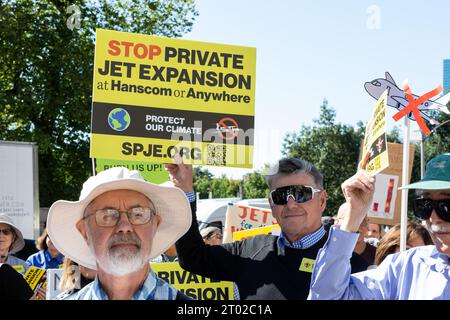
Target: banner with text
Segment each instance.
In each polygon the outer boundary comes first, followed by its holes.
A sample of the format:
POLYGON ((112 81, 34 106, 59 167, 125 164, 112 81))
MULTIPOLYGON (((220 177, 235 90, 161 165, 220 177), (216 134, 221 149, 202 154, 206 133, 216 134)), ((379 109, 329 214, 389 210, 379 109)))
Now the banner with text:
POLYGON ((142 162, 119 160, 95 159, 95 169, 96 173, 106 170, 110 168, 119 166, 128 168, 130 170, 135 170, 139 171, 143 178, 147 181, 152 183, 159 184, 163 183, 169 180, 169 176, 162 163, 156 163, 142 162))
MULTIPOLYGON (((24 278, 32 290, 36 293, 40 287, 41 288, 46 289, 47 284, 46 277, 46 270, 44 269, 33 266, 30 266, 24 276, 24 278)), ((35 299, 39 299, 38 295, 35 299)))
POLYGON ((181 267, 178 262, 162 262, 160 263, 151 263, 151 267, 158 277, 164 280, 188 296, 196 300, 234 300, 233 287, 233 283, 226 281, 220 281, 204 277, 187 271, 182 268, 181 267))
POLYGON ((270 225, 263 227, 254 228, 246 230, 237 231, 233 232, 233 241, 240 241, 246 238, 252 237, 258 235, 270 234, 279 235, 281 230, 279 225, 277 224, 273 224, 275 225, 270 225))
POLYGON ((172 162, 173 154, 180 153, 184 163, 251 168, 253 159, 254 132, 256 48, 184 40, 106 30, 97 28, 94 69, 90 157, 94 158, 157 162, 172 162))
POLYGON ((272 213, 270 209, 254 207, 239 205, 232 205, 227 208, 224 232, 223 241, 224 243, 228 243, 233 241, 233 233, 237 231, 251 229, 259 227, 263 227, 269 225, 277 224, 277 221, 273 218, 272 213))
POLYGON ((386 108, 387 92, 386 90, 378 100, 372 115, 366 127, 364 139, 362 157, 364 157, 369 150, 370 156, 366 168, 366 170, 369 174, 374 175, 380 172, 384 169, 389 166, 388 150, 387 146, 386 129, 386 108))

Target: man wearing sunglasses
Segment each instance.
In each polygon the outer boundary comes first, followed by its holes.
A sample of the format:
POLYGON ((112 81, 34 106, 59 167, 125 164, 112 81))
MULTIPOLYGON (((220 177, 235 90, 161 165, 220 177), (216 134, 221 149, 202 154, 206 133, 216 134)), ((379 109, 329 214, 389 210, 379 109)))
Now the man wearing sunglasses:
POLYGON ((338 228, 332 227, 326 246, 319 252, 314 270, 311 284, 310 299, 426 299, 450 299, 450 265, 449 261, 450 253, 450 154, 445 154, 434 158, 428 162, 424 178, 420 181, 409 185, 404 188, 416 190, 413 206, 414 213, 417 218, 424 220, 435 245, 418 247, 399 253, 390 255, 375 269, 351 275, 350 276, 348 258, 358 237, 357 231, 358 225, 365 216, 373 194, 372 183, 367 179, 360 184, 350 179, 343 183, 342 188, 347 200, 353 208, 347 211, 345 222, 338 228))
POLYGON ((235 282, 239 290, 240 298, 244 300, 265 299, 271 300, 298 299, 305 300, 308 295, 312 269, 318 251, 326 242, 326 232, 321 222, 321 217, 326 205, 326 194, 321 173, 309 162, 298 159, 281 159, 266 177, 270 190, 269 201, 272 208, 272 214, 276 219, 282 231, 280 236, 270 235, 260 235, 237 242, 218 245, 205 245, 199 232, 195 212, 195 197, 192 184, 192 166, 181 164, 165 165, 174 184, 187 193, 193 194, 191 205, 193 218, 191 228, 176 244, 180 265, 188 271, 215 279, 235 282))

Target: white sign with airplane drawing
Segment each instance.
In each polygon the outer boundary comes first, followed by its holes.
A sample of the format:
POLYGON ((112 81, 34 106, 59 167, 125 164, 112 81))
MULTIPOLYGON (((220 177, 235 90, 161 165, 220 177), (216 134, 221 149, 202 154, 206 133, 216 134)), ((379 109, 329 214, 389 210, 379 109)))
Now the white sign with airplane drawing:
MULTIPOLYGON (((388 93, 387 105, 395 108, 401 110, 409 105, 405 92, 398 87, 390 73, 386 71, 385 78, 381 78, 375 79, 369 82, 366 82, 364 86, 366 91, 374 98, 378 100, 386 89, 388 93)), ((450 92, 445 95, 435 100, 428 100, 422 103, 418 108, 422 117, 434 126, 439 124, 438 120, 433 119, 428 115, 423 112, 426 111, 438 110, 447 114, 450 114, 450 112, 446 106, 450 99, 450 92)), ((408 115, 411 120, 416 121, 413 114, 411 113, 408 115)), ((416 95, 412 95, 415 100, 419 97, 416 95)))

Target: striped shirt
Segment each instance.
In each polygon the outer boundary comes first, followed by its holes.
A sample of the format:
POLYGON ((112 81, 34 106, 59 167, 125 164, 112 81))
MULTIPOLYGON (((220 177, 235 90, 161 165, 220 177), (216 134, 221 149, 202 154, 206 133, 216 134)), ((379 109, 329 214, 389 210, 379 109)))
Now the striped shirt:
POLYGON ((291 248, 300 249, 306 249, 311 247, 315 244, 321 239, 323 238, 326 233, 325 228, 324 230, 323 224, 319 229, 308 235, 291 243, 289 241, 286 237, 284 233, 281 231, 281 233, 278 239, 277 243, 280 250, 283 251, 286 246, 291 248))
POLYGON ((195 192, 193 191, 189 192, 185 192, 187 198, 190 203, 195 202, 196 196, 195 192))
MULTIPOLYGON (((152 269, 144 283, 133 296, 131 300, 175 300, 177 295, 177 290, 166 282, 156 276, 152 269)), ((106 293, 102 288, 99 281, 98 275, 93 282, 89 284, 79 291, 65 298, 67 300, 110 300, 106 293)))

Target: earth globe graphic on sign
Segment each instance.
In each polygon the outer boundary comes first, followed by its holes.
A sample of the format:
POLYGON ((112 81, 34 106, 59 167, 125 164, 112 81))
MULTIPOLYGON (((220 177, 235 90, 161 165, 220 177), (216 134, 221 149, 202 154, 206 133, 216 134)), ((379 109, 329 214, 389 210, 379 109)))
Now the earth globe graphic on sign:
POLYGON ((108 116, 108 123, 111 128, 116 131, 122 131, 126 130, 129 126, 131 119, 129 114, 125 109, 121 108, 116 108, 112 110, 111 110, 108 116))

